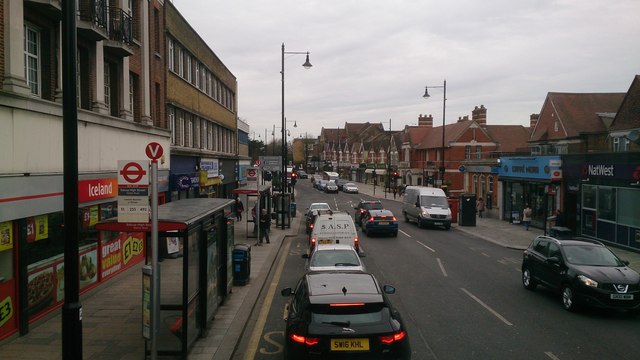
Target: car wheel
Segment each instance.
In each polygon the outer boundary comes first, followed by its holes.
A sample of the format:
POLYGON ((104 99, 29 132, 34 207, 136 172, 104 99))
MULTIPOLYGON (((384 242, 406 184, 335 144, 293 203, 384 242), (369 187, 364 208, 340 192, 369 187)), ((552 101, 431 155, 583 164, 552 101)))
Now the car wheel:
POLYGON ((419 228, 424 228, 426 224, 423 222, 421 218, 418 218, 417 220, 417 224, 419 228))
POLYGON ((397 237, 398 236, 398 232, 394 232, 392 235, 393 237, 397 237))
POLYGON ((568 285, 563 285, 561 295, 562 293, 562 303, 565 310, 572 311, 576 311, 578 307, 572 287, 568 285))
POLYGON ((537 285, 535 281, 532 276, 530 269, 526 268, 524 268, 522 272, 522 282, 525 289, 529 290, 533 290, 535 289, 537 285))
POLYGON ((445 226, 445 230, 450 230, 451 226, 450 224, 446 225, 445 226))

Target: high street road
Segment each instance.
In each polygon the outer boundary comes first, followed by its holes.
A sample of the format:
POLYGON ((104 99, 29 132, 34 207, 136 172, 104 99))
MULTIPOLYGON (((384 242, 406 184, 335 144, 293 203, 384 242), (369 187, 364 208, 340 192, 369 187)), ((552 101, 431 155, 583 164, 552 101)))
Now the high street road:
MULTIPOLYGON (((362 261, 381 283, 395 286, 398 292, 389 298, 401 312, 408 327, 414 359, 636 359, 640 351, 640 319, 625 312, 589 310, 572 314, 562 309, 558 295, 541 288, 532 293, 522 287, 520 270, 522 251, 506 248, 456 230, 420 229, 415 224, 403 222, 400 201, 382 199, 384 205, 398 217, 401 228, 397 238, 383 236, 369 237, 360 232, 361 245, 366 255, 362 261)), ((279 294, 284 287, 294 287, 304 272, 305 260, 300 257, 307 249, 307 236, 302 225, 298 236, 286 238, 260 296, 260 301, 251 317, 244 336, 235 354, 234 359, 282 359, 284 309, 289 300, 279 294)), ((335 209, 353 214, 353 206, 361 199, 372 198, 363 194, 324 194, 312 188, 310 181, 298 181, 296 198, 299 215, 313 202, 327 202, 335 209)))

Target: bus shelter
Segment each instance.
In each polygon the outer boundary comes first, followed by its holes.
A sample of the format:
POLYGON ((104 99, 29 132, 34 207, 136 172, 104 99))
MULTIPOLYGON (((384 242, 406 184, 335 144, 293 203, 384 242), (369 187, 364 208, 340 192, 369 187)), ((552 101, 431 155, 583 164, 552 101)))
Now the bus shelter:
MULTIPOLYGON (((206 335, 207 323, 213 320, 215 313, 232 289, 233 283, 232 255, 234 244, 234 229, 232 211, 234 201, 230 199, 204 198, 190 198, 167 203, 158 207, 159 244, 160 310, 157 338, 158 355, 177 355, 186 359, 188 352, 198 338, 206 335)), ((96 228, 101 231, 122 231, 135 225, 108 221, 97 224, 96 228)), ((151 339, 147 338, 144 351, 149 355, 151 339)), ((148 252, 147 263, 151 260, 148 252)), ((152 236, 146 236, 149 242, 152 236)))
POLYGON ((258 229, 257 222, 259 221, 260 209, 267 209, 267 216, 272 216, 272 207, 273 201, 271 191, 271 186, 267 185, 259 185, 255 187, 244 186, 231 191, 237 196, 247 196, 244 203, 247 204, 245 208, 246 213, 247 237, 253 238, 258 237, 258 229), (253 231, 248 231, 249 223, 253 221, 253 231), (255 214, 253 211, 255 206, 255 214))

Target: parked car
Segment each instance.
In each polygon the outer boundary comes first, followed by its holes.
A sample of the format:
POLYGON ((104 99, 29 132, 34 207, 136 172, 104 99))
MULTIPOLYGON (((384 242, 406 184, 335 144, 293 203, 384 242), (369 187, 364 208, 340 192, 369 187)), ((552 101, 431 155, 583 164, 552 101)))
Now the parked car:
POLYGON ((441 226, 448 230, 451 226, 452 216, 447 197, 444 191, 439 188, 416 186, 407 186, 404 191, 403 204, 402 210, 405 222, 412 220, 416 221, 419 227, 424 227, 428 225, 435 226, 441 226))
POLYGON ((329 181, 324 188, 324 191, 327 193, 338 193, 338 187, 334 181, 329 181))
POLYGON ((397 219, 390 210, 368 210, 365 214, 362 220, 363 221, 362 228, 363 232, 368 236, 375 234, 390 234, 395 237, 398 235, 398 224, 397 219))
POLYGON ((308 179, 308 174, 303 170, 298 170, 297 173, 299 179, 308 179))
POLYGON ((356 207, 354 206, 355 211, 354 216, 354 220, 356 225, 362 226, 362 219, 367 211, 373 209, 384 209, 383 204, 378 200, 361 200, 356 207))
POLYGON ((342 188, 342 191, 345 193, 353 193, 358 194, 359 192, 359 190, 357 186, 353 183, 345 183, 342 188))
POLYGON ((337 357, 352 359, 411 359, 411 350, 407 329, 399 312, 388 299, 387 294, 394 294, 396 290, 393 286, 387 285, 381 286, 372 274, 363 272, 332 271, 334 272, 311 272, 304 275, 299 281, 295 289, 287 288, 281 290, 281 295, 291 297, 285 316, 285 330, 284 359, 324 359, 337 357))
POLYGON ((303 258, 309 259, 307 266, 307 271, 327 271, 336 270, 359 271, 364 271, 365 267, 361 261, 358 253, 352 246, 344 244, 318 244, 315 248, 311 255, 307 254, 302 255, 303 258))
POLYGON ((602 308, 629 309, 638 311, 640 307, 640 275, 628 266, 629 262, 621 260, 609 249, 598 241, 583 238, 569 239, 559 239, 547 236, 537 236, 523 253, 522 272, 522 282, 524 287, 529 290, 534 290, 539 283, 560 293, 563 307, 567 310, 572 311, 584 305, 602 308))
POLYGON ((315 221, 309 240, 310 251, 312 252, 316 244, 345 244, 353 246, 359 254, 360 253, 359 240, 356 228, 351 217, 348 213, 334 212, 330 214, 318 214, 315 221))
POLYGON ((345 179, 339 179, 335 180, 335 182, 338 187, 338 190, 341 191, 343 190, 343 185, 349 182, 349 180, 345 179))

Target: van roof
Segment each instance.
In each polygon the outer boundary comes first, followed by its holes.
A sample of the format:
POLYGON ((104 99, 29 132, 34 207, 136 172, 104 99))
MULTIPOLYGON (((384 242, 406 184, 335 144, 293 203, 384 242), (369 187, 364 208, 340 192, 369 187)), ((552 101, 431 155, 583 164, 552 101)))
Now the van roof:
POLYGON ((446 195, 443 189, 432 187, 413 186, 409 186, 405 189, 405 193, 406 192, 413 190, 417 191, 420 195, 427 195, 442 196, 446 196, 446 195))

